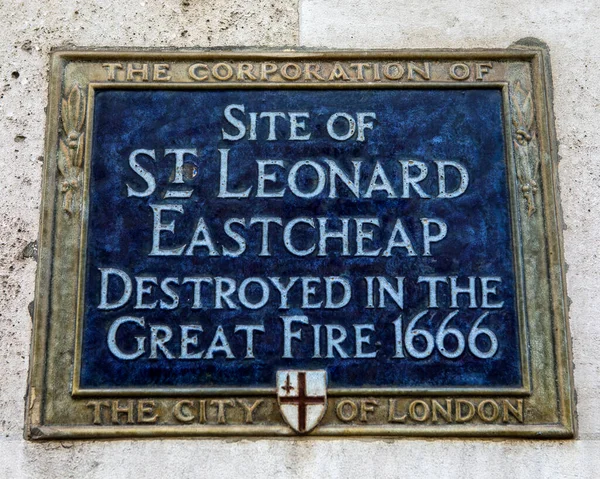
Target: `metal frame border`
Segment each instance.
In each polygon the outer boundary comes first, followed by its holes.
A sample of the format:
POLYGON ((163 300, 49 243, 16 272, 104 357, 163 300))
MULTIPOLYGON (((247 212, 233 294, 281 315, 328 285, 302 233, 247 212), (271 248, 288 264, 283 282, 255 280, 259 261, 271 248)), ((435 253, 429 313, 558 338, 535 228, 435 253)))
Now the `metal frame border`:
MULTIPOLYGON (((541 165, 541 196, 547 265, 553 337, 544 339, 553 343, 555 369, 552 373, 555 381, 557 398, 556 411, 558 422, 523 425, 404 426, 400 427, 360 426, 321 426, 312 435, 517 436, 528 437, 572 437, 575 433, 570 343, 567 321, 567 306, 563 263, 561 222, 556 170, 557 152, 552 103, 551 77, 547 49, 536 43, 525 41, 505 50, 451 50, 347 51, 224 51, 218 50, 190 51, 130 50, 109 51, 75 50, 54 53, 52 57, 46 136, 43 194, 40 218, 40 258, 36 283, 35 315, 27 399, 25 434, 27 438, 188 436, 199 435, 286 435, 292 432, 283 426, 95 426, 59 425, 47 417, 46 404, 59 390, 50 394, 47 364, 50 318, 54 313, 51 283, 61 280, 56 275, 55 260, 61 263, 56 244, 62 240, 56 236, 58 201, 56 159, 59 132, 60 102, 67 62, 90 62, 107 60, 134 61, 171 60, 175 62, 189 60, 282 60, 341 61, 349 59, 362 60, 430 60, 435 61, 466 60, 522 61, 530 64, 541 165)), ((352 394, 468 395, 497 394, 506 395, 535 394, 536 386, 535 378, 529 374, 530 360, 526 354, 530 341, 543 339, 526 337, 530 329, 524 315, 527 308, 524 287, 523 251, 516 240, 514 264, 518 298, 523 298, 523 303, 517 302, 520 327, 523 387, 516 390, 504 389, 400 388, 377 388, 377 392, 353 389, 331 390, 331 395, 352 394)), ((436 83, 382 84, 366 83, 285 84, 267 83, 255 84, 223 82, 205 87, 212 88, 386 88, 436 88, 436 83)), ((509 178, 514 174, 515 163, 509 128, 511 106, 505 82, 501 82, 504 108, 507 170, 509 178)), ((522 239, 520 226, 523 220, 520 211, 518 193, 510 180, 509 188, 513 240, 522 239)), ((174 396, 201 393, 197 390, 173 389, 164 390, 127 390, 122 392, 106 391, 110 396, 163 395, 174 396)), ((273 389, 220 389, 204 390, 204 394, 274 395, 273 389)), ((194 83, 142 83, 133 87, 162 89, 175 88, 195 89, 201 86, 194 83)), ((442 83, 444 88, 494 88, 493 82, 442 83)), ((88 101, 86 129, 86 160, 90 153, 91 120, 92 103, 88 101)), ((89 96, 94 88, 133 88, 131 83, 90 84, 89 96)), ((80 390, 74 375, 73 394, 101 396, 105 391, 80 390)), ((87 220, 86 209, 81 220, 87 220)), ((79 240, 84 240, 84 227, 79 240)), ((87 173, 83 183, 87 189, 87 173)), ((77 311, 82 307, 78 300, 77 311)), ((78 325, 77 339, 81 332, 78 325)))

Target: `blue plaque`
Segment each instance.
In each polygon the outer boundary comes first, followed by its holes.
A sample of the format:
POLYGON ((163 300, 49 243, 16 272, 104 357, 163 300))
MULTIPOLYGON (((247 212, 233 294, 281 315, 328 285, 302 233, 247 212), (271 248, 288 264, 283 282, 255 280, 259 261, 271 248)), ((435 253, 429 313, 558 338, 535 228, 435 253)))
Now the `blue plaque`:
POLYGON ((444 89, 185 91, 112 90, 96 92, 94 103, 81 372, 81 388, 182 387, 270 387, 278 369, 326 369, 331 389, 367 387, 522 387, 511 229, 501 93, 500 89, 444 89), (475 324, 487 332, 469 338, 475 324), (445 335, 435 340, 417 330, 445 335))
POLYGON ((442 52, 61 52, 53 57, 38 276, 26 430, 29 438, 213 435, 364 435, 572 437, 574 428, 564 285, 547 54, 541 45, 526 43, 504 51, 442 52))

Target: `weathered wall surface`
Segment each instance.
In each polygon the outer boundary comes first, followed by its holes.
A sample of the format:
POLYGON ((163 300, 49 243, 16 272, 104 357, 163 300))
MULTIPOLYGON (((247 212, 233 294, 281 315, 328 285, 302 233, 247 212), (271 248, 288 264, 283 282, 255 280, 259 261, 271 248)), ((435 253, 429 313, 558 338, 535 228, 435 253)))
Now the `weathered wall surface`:
POLYGON ((366 0, 261 0, 203 1, 195 0, 133 1, 29 1, 0 0, 0 169, 0 478, 128 477, 276 477, 563 477, 592 478, 600 476, 600 418, 596 397, 600 392, 600 360, 596 349, 600 341, 600 322, 596 317, 600 307, 600 213, 598 187, 600 176, 600 82, 596 79, 600 65, 599 48, 600 7, 595 0, 497 0, 486 5, 479 0, 366 0), (26 443, 22 434, 31 322, 27 307, 33 298, 41 176, 49 52, 55 46, 143 46, 154 47, 225 46, 351 48, 416 48, 505 47, 529 35, 540 38, 550 46, 555 90, 554 101, 561 160, 559 170, 565 225, 565 258, 568 265, 568 292, 571 300, 570 321, 572 332, 580 434, 575 441, 533 441, 299 440, 195 440, 26 443))

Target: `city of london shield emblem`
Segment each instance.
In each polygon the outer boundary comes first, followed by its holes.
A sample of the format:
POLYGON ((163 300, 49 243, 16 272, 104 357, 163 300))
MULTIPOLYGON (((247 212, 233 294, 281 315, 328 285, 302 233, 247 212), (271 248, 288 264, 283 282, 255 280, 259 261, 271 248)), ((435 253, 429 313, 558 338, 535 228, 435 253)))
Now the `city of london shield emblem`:
POLYGON ((292 429, 300 433, 306 433, 315 428, 324 416, 326 409, 326 390, 327 380, 326 371, 322 370, 310 371, 280 370, 277 374, 277 384, 278 400, 282 416, 292 429))

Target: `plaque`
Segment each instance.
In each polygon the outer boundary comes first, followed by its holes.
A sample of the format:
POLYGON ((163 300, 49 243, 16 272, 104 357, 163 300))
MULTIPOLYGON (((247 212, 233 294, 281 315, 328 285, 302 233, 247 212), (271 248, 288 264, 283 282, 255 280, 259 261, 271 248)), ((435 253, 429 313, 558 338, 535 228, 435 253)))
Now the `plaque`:
POLYGON ((541 45, 521 43, 506 50, 274 52, 224 51, 63 51, 52 55, 38 270, 26 433, 30 439, 173 436, 491 436, 570 437, 575 433, 572 388, 548 54, 541 45))

